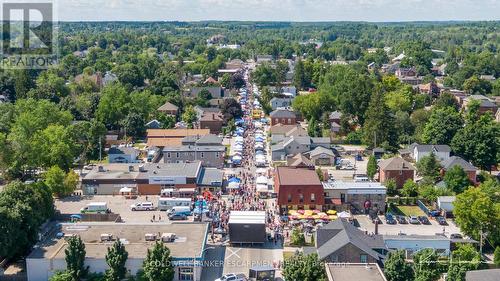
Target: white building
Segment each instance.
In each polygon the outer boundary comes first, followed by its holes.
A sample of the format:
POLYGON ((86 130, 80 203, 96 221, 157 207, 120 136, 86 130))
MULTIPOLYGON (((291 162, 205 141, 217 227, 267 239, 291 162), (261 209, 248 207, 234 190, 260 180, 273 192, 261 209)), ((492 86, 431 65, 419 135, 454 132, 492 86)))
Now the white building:
POLYGON ((447 145, 415 145, 413 149, 413 158, 416 162, 420 161, 423 157, 428 156, 432 153, 433 153, 440 162, 448 160, 450 157, 451 148, 447 145))
POLYGON ((430 248, 436 250, 437 254, 448 255, 450 252, 450 239, 444 236, 438 235, 385 235, 383 236, 386 247, 390 250, 405 250, 407 258, 411 258, 413 254, 423 249, 430 248))
POLYGON ((36 245, 31 253, 26 259, 28 281, 47 281, 57 271, 66 270, 65 251, 68 245, 65 237, 78 234, 85 243, 86 256, 85 265, 89 267, 90 272, 104 273, 108 268, 105 258, 107 248, 111 246, 115 239, 119 239, 123 242, 128 253, 128 257, 126 265, 131 274, 135 274, 141 269, 148 250, 158 241, 164 243, 170 249, 175 271, 174 280, 201 280, 202 262, 204 258, 208 225, 203 223, 153 224, 120 224, 105 222, 107 223, 77 224, 59 224, 60 229, 53 231, 54 235, 46 238, 36 245), (162 238, 172 237, 171 233, 175 235, 174 241, 162 238), (112 237, 111 241, 107 240, 108 235, 112 237))

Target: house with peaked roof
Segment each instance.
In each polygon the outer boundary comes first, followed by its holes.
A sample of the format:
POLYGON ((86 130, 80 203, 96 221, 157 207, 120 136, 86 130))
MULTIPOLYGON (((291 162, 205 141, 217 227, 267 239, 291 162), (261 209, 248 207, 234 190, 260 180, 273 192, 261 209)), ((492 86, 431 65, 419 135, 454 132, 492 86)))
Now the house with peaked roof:
POLYGON ((320 260, 327 262, 344 263, 375 263, 380 262, 385 258, 387 251, 384 241, 381 235, 369 235, 356 227, 348 221, 344 219, 337 219, 317 229, 315 236, 315 248, 320 260))
POLYGON ((318 137, 319 138, 312 138, 308 136, 292 136, 290 137, 285 137, 277 143, 271 146, 271 156, 273 161, 284 161, 288 155, 294 155, 307 152, 319 146, 322 146, 326 148, 330 148, 330 139, 318 137))
POLYGON ((295 112, 289 110, 277 109, 270 113, 271 122, 271 126, 273 126, 280 123, 286 125, 292 125, 297 123, 297 116, 295 112))
POLYGON ((423 157, 428 156, 433 153, 439 161, 443 161, 448 159, 450 157, 451 149, 448 145, 422 145, 414 143, 410 145, 407 149, 400 150, 400 154, 404 157, 406 156, 416 162, 420 161, 423 157))
POLYGON ((286 108, 291 107, 292 103, 292 99, 290 98, 283 98, 275 97, 270 100, 270 105, 273 111, 279 108, 286 108))
POLYGON ((477 168, 462 158, 458 156, 453 156, 448 159, 442 162, 441 163, 442 167, 442 171, 441 171, 443 175, 449 170, 455 166, 460 166, 467 174, 469 178, 469 179, 472 183, 476 183, 476 180, 477 168))
POLYGON ((310 160, 313 163, 318 166, 333 166, 335 163, 335 159, 336 155, 332 149, 321 146, 317 146, 316 148, 308 152, 304 153, 310 160))
POLYGON ((169 115, 177 116, 178 112, 178 107, 175 105, 169 102, 166 102, 166 103, 159 107, 158 110, 160 112, 169 115))
POLYGON ((288 167, 301 168, 314 168, 314 163, 301 153, 300 153, 293 156, 288 156, 287 159, 287 165, 288 167))
POLYGON ((321 210, 324 204, 324 190, 318 175, 314 169, 307 169, 287 167, 278 167, 275 169, 274 184, 275 190, 277 194, 277 203, 280 208, 280 213, 284 214, 293 209, 300 209, 321 210))
POLYGON ((495 115, 498 108, 497 104, 491 99, 483 95, 472 95, 465 98, 462 106, 465 110, 466 109, 469 103, 475 100, 479 101, 480 104, 479 109, 479 113, 483 114, 489 111, 490 112, 494 115, 495 115))
POLYGON ((392 157, 392 158, 381 160, 378 165, 379 167, 379 181, 384 182, 390 179, 394 179, 398 188, 402 188, 404 184, 407 180, 414 180, 415 169, 413 165, 409 162, 399 157, 392 157))

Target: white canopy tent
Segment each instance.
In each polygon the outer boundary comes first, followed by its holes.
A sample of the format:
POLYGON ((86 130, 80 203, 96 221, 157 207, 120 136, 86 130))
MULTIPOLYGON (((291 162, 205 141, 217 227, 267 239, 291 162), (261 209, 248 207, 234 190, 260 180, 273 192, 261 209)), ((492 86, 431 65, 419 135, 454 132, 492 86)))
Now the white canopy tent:
POLYGON ((256 184, 259 185, 259 184, 263 184, 267 185, 268 183, 268 178, 265 176, 260 176, 256 178, 256 184))
POLYGON ((239 189, 240 187, 240 183, 236 182, 230 182, 227 186, 228 189, 239 189))

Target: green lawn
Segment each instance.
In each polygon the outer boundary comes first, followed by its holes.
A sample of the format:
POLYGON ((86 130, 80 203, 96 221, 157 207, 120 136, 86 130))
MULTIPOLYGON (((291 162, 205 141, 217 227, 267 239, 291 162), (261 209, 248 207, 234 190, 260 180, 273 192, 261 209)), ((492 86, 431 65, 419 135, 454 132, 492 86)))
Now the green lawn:
POLYGON ((392 210, 391 208, 391 212, 394 211, 393 214, 399 215, 412 216, 425 216, 425 213, 417 206, 395 206, 392 210))

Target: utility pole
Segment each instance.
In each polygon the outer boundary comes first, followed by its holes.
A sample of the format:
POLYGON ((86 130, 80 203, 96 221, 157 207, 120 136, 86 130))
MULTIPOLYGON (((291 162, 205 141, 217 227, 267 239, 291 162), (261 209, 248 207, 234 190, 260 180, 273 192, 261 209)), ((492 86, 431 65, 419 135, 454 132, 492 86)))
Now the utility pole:
POLYGON ((99 136, 99 160, 101 163, 102 159, 102 147, 101 140, 101 136, 99 136))

